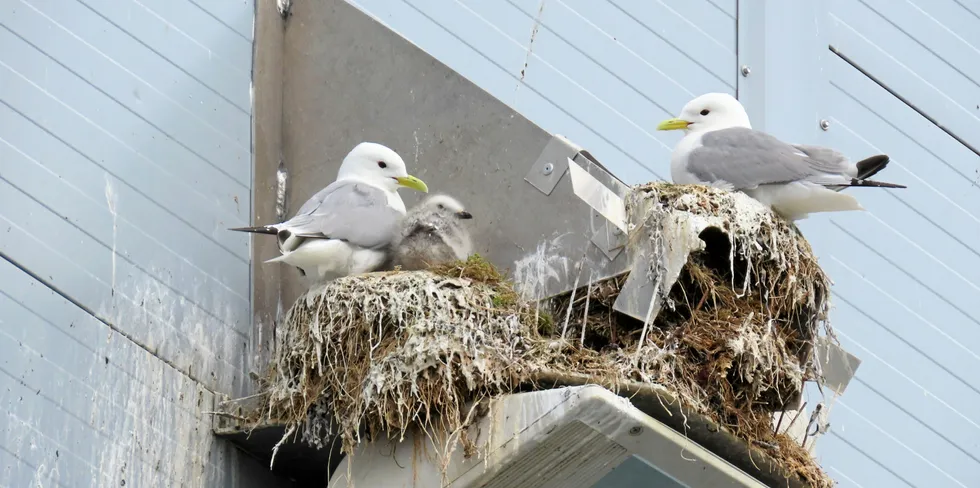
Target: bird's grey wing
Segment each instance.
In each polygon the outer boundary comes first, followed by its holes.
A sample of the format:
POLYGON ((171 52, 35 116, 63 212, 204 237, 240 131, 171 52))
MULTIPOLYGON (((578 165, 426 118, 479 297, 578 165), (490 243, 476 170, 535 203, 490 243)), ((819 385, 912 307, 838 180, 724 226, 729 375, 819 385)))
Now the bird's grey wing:
POLYGON ((805 180, 823 184, 840 183, 838 174, 843 169, 839 161, 822 159, 812 156, 801 148, 783 142, 767 133, 746 128, 731 128, 705 133, 701 140, 702 145, 690 152, 687 163, 687 170, 703 182, 727 182, 737 189, 751 189, 763 184, 774 184, 805 180))
POLYGON ((341 186, 336 185, 339 182, 334 182, 316 193, 302 205, 295 215, 306 215, 310 213, 322 204, 323 200, 331 193, 341 186))
POLYGON ((848 176, 856 176, 856 168, 844 154, 834 149, 826 147, 820 146, 801 144, 792 144, 792 146, 810 160, 810 164, 815 168, 823 172, 838 174, 845 174, 848 176))
POLYGON ((360 182, 344 181, 337 181, 325 188, 304 205, 306 211, 297 215, 280 226, 298 236, 309 237, 320 237, 343 240, 364 248, 376 248, 386 246, 391 242, 402 214, 387 205, 387 196, 383 190, 360 182))

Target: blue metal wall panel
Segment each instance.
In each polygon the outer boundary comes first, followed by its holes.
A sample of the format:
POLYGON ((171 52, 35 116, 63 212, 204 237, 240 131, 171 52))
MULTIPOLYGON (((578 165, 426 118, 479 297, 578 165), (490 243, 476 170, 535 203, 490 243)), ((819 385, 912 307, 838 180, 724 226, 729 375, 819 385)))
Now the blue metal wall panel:
POLYGON ((251 221, 251 138, 252 0, 1 0, 0 5, 0 258, 0 402, 5 412, 0 423, 0 486, 121 486, 124 479, 129 486, 246 486, 267 479, 267 469, 243 476, 251 463, 210 435, 210 415, 217 393, 231 393, 243 383, 245 355, 250 327, 250 253, 248 236, 225 230, 251 221))
POLYGON ((616 174, 630 183, 668 177, 668 157, 679 135, 655 133, 654 123, 677 112, 692 96, 711 91, 739 92, 756 126, 789 141, 835 146, 855 159, 884 151, 894 160, 881 179, 909 184, 903 191, 861 190, 859 197, 869 212, 814 216, 800 224, 835 282, 833 320, 844 346, 864 360, 848 391, 831 408, 832 432, 817 443, 817 455, 841 486, 980 486, 980 377, 972 373, 980 364, 980 244, 980 156, 936 126, 936 122, 974 147, 980 147, 980 87, 980 7, 972 3, 943 0, 916 3, 879 0, 817 0, 810 2, 727 1, 509 0, 499 2, 414 0, 350 0, 549 131, 565 135, 596 153, 616 174), (830 43, 933 120, 928 119, 828 50, 830 43), (752 71, 746 78, 736 73, 743 63, 752 71), (819 121, 830 121, 830 131, 820 130, 819 121))
MULTIPOLYGON (((739 87, 762 92, 763 107, 749 107, 762 115, 766 130, 786 140, 835 146, 855 159, 881 152, 892 156, 892 164, 878 178, 910 185, 902 191, 853 190, 869 212, 816 216, 800 224, 835 283, 833 322, 844 346, 864 360, 848 391, 834 404, 831 415, 832 432, 817 443, 818 457, 842 486, 977 486, 980 482, 980 413, 975 406, 980 399, 980 379, 972 373, 980 364, 980 312, 975 305, 980 295, 980 186, 980 156, 937 125, 973 145, 976 135, 978 86, 972 81, 980 55, 974 32, 980 27, 980 19, 957 2, 893 2, 830 0, 805 13, 812 5, 779 6, 799 15, 796 32, 772 20, 774 7, 766 3, 761 26, 766 37, 765 80, 760 87, 755 71, 739 87), (785 70, 796 59, 818 60, 809 67, 785 70), (829 52, 833 44, 850 62, 829 52), (821 119, 831 123, 828 131, 818 130, 821 119)), ((744 7, 760 8, 760 2, 745 2, 742 14, 759 15, 744 7)))
MULTIPOLYGON (((247 236, 226 231, 226 227, 248 223, 250 210, 250 41, 190 1, 161 3, 156 10, 142 3, 37 0, 30 2, 7 0, 0 25, 0 148, 2 216, 11 237, 3 242, 3 253, 185 372, 212 388, 228 391, 242 378, 243 353, 249 328, 249 252, 247 236), (183 30, 167 19, 172 8, 182 15, 183 30), (204 80, 223 80, 209 85, 204 80)), ((251 6, 242 4, 237 15, 251 22, 251 6)))
MULTIPOLYGON (((880 152, 891 154, 893 162, 880 178, 907 183, 911 188, 898 192, 861 192, 860 199, 869 212, 815 219, 800 226, 821 255, 821 262, 835 280, 834 298, 838 306, 833 318, 844 345, 864 359, 853 386, 842 397, 832 412, 833 434, 817 445, 824 464, 841 477, 841 486, 881 486, 881 476, 897 478, 895 486, 976 486, 980 481, 980 412, 975 408, 980 398, 980 379, 973 373, 980 364, 980 312, 975 305, 980 297, 980 220, 980 189, 969 175, 980 169, 980 157, 843 60, 833 58, 828 62, 829 84, 825 113, 832 124, 822 141, 857 157, 880 152), (860 456, 851 455, 850 448, 861 452, 860 456)), ((889 72, 868 70, 875 76, 889 76, 889 72)), ((943 111, 926 112, 938 119, 943 111)))
POLYGON ((41 486, 78 487, 83 486, 202 487, 277 486, 266 469, 212 436, 210 416, 206 413, 215 402, 215 395, 45 286, 5 260, 0 260, 0 318, 0 407, 3 411, 0 423, 0 487, 41 486))
POLYGON ((975 147, 980 147, 980 68, 977 64, 977 43, 967 40, 977 34, 969 34, 970 26, 976 31, 977 15, 961 3, 954 0, 938 0, 934 2, 894 2, 878 0, 830 0, 830 42, 847 53, 849 57, 915 105, 975 147), (961 17, 954 28, 947 27, 942 21, 961 17), (973 21, 963 25, 971 16, 973 21))
POLYGON ((822 46, 831 45, 878 82, 835 55, 820 64, 825 76, 820 117, 831 121, 831 129, 805 141, 836 146, 854 157, 883 152, 892 155, 892 163, 880 178, 909 184, 910 188, 899 192, 861 192, 860 199, 868 211, 811 220, 801 225, 835 282, 836 309, 833 319, 845 346, 865 360, 852 386, 832 411, 833 434, 817 445, 823 462, 844 486, 881 486, 885 478, 890 486, 977 486, 980 482, 980 412, 975 407, 980 398, 980 380, 972 373, 980 364, 980 312, 975 305, 980 295, 980 198, 980 156, 943 129, 976 147, 979 88, 974 80, 980 56, 976 34, 980 20, 961 3, 943 0, 922 3, 837 0, 827 2, 822 46))
POLYGON ((586 147, 628 183, 669 176, 668 159, 675 140, 672 134, 659 134, 654 130, 657 122, 676 113, 693 95, 709 91, 736 92, 735 0, 699 0, 658 2, 569 0, 502 0, 498 2, 417 0, 355 0, 355 4, 550 132, 561 134, 586 147))

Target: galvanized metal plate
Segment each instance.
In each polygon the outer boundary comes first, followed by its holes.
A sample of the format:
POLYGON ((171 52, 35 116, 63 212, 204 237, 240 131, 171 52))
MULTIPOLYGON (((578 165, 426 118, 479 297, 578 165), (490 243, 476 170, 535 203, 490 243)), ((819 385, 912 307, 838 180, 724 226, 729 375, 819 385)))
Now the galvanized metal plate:
POLYGON ((623 198, 617 195, 609 188, 590 175, 577 163, 569 157, 566 162, 570 176, 573 193, 610 223, 614 225, 623 232, 627 232, 625 203, 623 198))
MULTIPOLYGON (((529 298, 540 298, 570 290, 575 285, 625 272, 629 266, 622 251, 612 260, 590 240, 606 224, 604 219, 594 219, 592 208, 573 193, 568 173, 568 157, 621 198, 629 188, 602 168, 581 147, 561 136, 552 136, 479 87, 370 18, 351 14, 357 10, 341 2, 328 9, 294 5, 295 14, 316 25, 315 38, 302 37, 313 32, 309 29, 287 29, 287 41, 302 43, 303 51, 288 51, 285 61, 288 65, 283 86, 283 155, 290 177, 288 207, 295 208, 334 179, 342 158, 357 144, 366 140, 384 144, 402 155, 410 173, 424 180, 432 193, 446 193, 458 198, 472 215, 474 250, 508 274, 529 298), (335 66, 358 66, 351 70, 336 70, 335 66), (323 79, 331 82, 328 90, 323 88, 323 79)), ((295 270, 283 269, 283 301, 288 307, 307 287, 295 270)), ((404 189, 400 194, 407 207, 412 207, 426 195, 404 189)), ((272 172, 257 176, 256 185, 275 185, 272 172)), ((265 266, 256 258, 254 266, 265 266)))
POLYGON ((832 390, 838 395, 842 394, 855 374, 862 361, 852 354, 822 336, 817 339, 814 351, 821 369, 822 379, 821 384, 832 390))
POLYGON ((568 169, 567 160, 578 155, 582 148, 574 144, 565 137, 558 135, 554 135, 531 167, 524 179, 533 186, 546 195, 550 195, 568 169))
POLYGON ((630 225, 634 227, 633 234, 639 234, 627 253, 631 262, 631 272, 613 306, 614 310, 642 321, 653 321, 664 304, 663 300, 677 279, 691 252, 704 247, 704 242, 695 235, 690 235, 690 229, 673 226, 680 225, 669 219, 663 219, 659 222, 642 222, 645 212, 639 212, 631 217, 630 225), (655 270, 659 270, 660 276, 654 276, 655 270))
MULTIPOLYGON (((618 180, 582 151, 570 158, 566 157, 562 166, 567 173, 570 163, 581 173, 576 181, 579 186, 578 194, 571 178, 560 178, 550 193, 543 197, 549 200, 549 207, 561 209, 549 221, 551 230, 522 249, 529 251, 533 249, 515 262, 513 276, 516 286, 526 298, 539 300, 566 292, 589 283, 627 272, 629 266, 622 248, 625 238, 620 241, 610 229, 616 228, 592 207, 597 203, 584 200, 582 196, 589 198, 589 192, 583 193, 583 186, 622 200, 629 190, 628 186, 618 180)), ((556 135, 542 153, 556 154, 554 140, 563 140, 556 135)), ((535 162, 536 166, 552 156, 542 156, 535 162)), ((539 212, 537 208, 530 207, 525 212, 539 212)), ((531 198, 529 194, 520 198, 531 198)))
MULTIPOLYGON (((591 242, 597 246, 606 256, 610 260, 614 260, 618 255, 624 251, 627 240, 626 235, 621 230, 607 221, 601 228, 592 235, 591 242)), ((594 218, 599 219, 604 218, 596 212, 594 218)))

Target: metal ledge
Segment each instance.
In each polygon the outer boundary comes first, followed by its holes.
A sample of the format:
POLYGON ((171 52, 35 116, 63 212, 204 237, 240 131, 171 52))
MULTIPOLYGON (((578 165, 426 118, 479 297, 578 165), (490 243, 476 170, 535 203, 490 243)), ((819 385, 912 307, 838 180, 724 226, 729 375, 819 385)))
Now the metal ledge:
MULTIPOLYGON (((645 414, 667 425, 672 429, 705 448, 764 484, 772 488, 807 488, 811 486, 797 475, 789 473, 767 453, 736 437, 706 417, 683 407, 669 391, 662 387, 638 383, 615 385, 600 385, 614 388, 618 395, 629 399, 632 404, 645 414)), ((534 381, 538 388, 546 385, 551 388, 570 386, 579 386, 596 383, 584 377, 555 373, 544 373, 534 381)))
MULTIPOLYGON (((629 400, 637 409, 706 449, 771 488, 810 488, 809 484, 796 475, 788 472, 766 452, 739 439, 709 419, 682 406, 667 389, 646 384, 631 383, 618 385, 600 385, 611 389, 618 395, 629 400)), ((332 448, 319 450, 302 442, 289 440, 281 446, 276 456, 273 472, 301 483, 317 483, 309 486, 325 486, 330 476, 343 459, 338 441, 332 448)), ((282 439, 285 429, 282 425, 259 426, 249 431, 230 417, 220 417, 216 419, 215 434, 225 438, 267 465, 271 459, 273 447, 282 439)), ((542 373, 521 389, 525 391, 596 384, 587 378, 559 373, 542 373)))

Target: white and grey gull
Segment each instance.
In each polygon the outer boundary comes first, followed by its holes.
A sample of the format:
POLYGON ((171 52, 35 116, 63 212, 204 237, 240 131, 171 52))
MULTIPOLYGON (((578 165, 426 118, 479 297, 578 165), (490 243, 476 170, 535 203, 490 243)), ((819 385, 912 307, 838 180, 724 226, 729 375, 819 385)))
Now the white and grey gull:
POLYGON ((314 279, 330 279, 377 270, 385 261, 402 219, 406 213, 406 207, 396 190, 405 187, 427 193, 429 189, 422 180, 408 174, 404 161, 396 152, 378 143, 364 142, 355 146, 344 159, 338 171, 336 180, 318 192, 302 205, 295 216, 283 222, 271 225, 229 229, 236 231, 277 235, 280 255, 265 262, 283 262, 299 268, 306 275, 314 279))
POLYGON ((854 163, 841 153, 833 149, 819 146, 786 143, 767 133, 752 129, 747 113, 739 101, 726 93, 709 93, 693 99, 684 106, 679 116, 660 123, 657 130, 682 130, 686 132, 673 151, 671 158, 671 179, 678 184, 701 184, 743 192, 790 220, 804 219, 811 213, 856 210, 864 210, 857 199, 841 190, 851 187, 906 188, 902 185, 868 179, 885 168, 889 161, 888 155, 875 155, 854 163))

